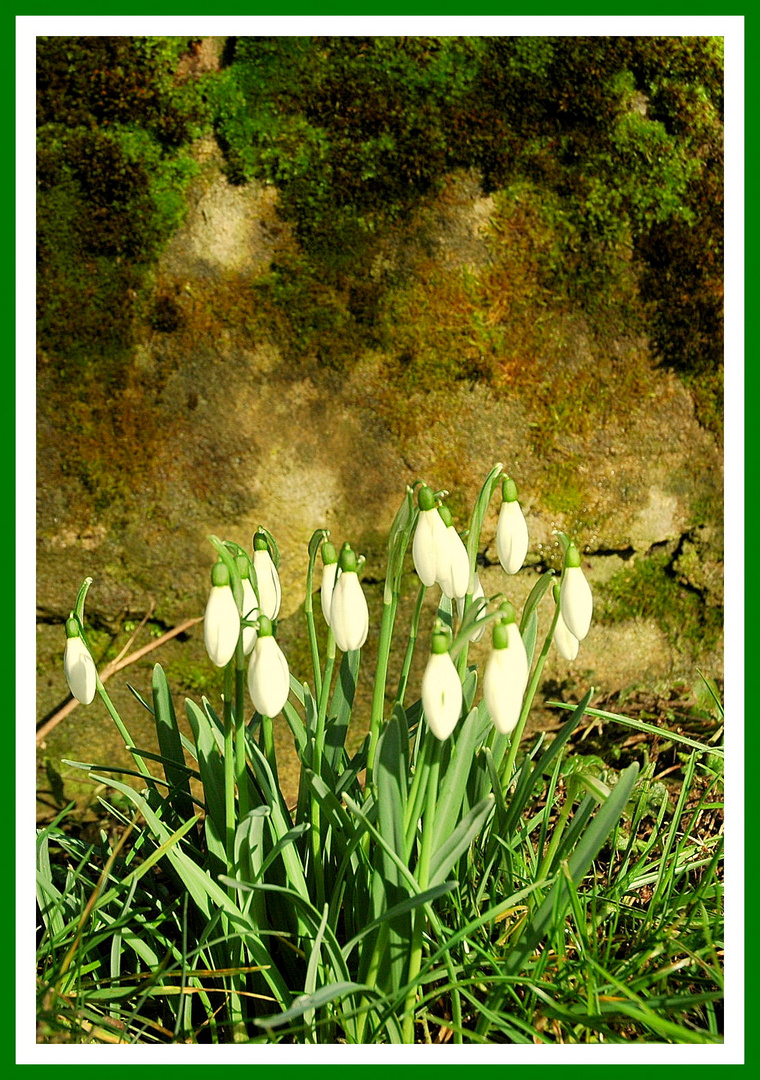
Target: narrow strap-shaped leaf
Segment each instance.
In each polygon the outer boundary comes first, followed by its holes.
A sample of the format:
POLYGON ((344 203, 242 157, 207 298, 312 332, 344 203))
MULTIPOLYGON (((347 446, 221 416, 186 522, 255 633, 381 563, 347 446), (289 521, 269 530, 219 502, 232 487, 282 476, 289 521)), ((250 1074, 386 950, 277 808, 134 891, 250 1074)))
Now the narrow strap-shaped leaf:
POLYGON ((196 745, 199 766, 208 816, 212 819, 219 837, 224 837, 226 820, 225 813, 224 765, 221 752, 207 715, 191 699, 186 699, 186 711, 196 745))
POLYGON ((331 1002, 358 992, 376 994, 375 990, 363 984, 349 981, 343 981, 330 984, 321 988, 310 995, 298 997, 295 1004, 282 1013, 259 1018, 253 1021, 259 1026, 269 1030, 298 1018, 308 1011, 314 1010, 331 1002))
POLYGON ((158 741, 163 759, 164 774, 171 790, 168 800, 180 820, 185 820, 193 814, 193 808, 188 774, 184 766, 184 753, 172 699, 165 673, 160 664, 156 664, 153 669, 152 684, 155 723, 158 741))
MULTIPOLYGON (((621 773, 617 784, 588 827, 567 863, 571 881, 577 886, 591 867, 593 860, 616 825, 626 805, 638 773, 638 764, 634 763, 621 773)), ((504 970, 506 974, 515 974, 520 971, 535 948, 546 934, 554 919, 563 918, 570 898, 566 879, 562 876, 526 926, 516 946, 508 955, 504 970)))
POLYGON ((585 713, 592 691, 588 691, 565 724, 531 770, 527 757, 521 767, 514 793, 510 801, 506 826, 507 833, 511 832, 522 814, 535 787, 546 773, 552 769, 554 760, 564 747, 585 713))
MULTIPOLYGON (((405 848, 405 823, 407 792, 407 779, 405 755, 402 743, 402 722, 397 708, 393 714, 379 740, 375 774, 377 789, 377 827, 386 842, 399 857, 403 859, 405 848)), ((398 885, 398 873, 394 864, 383 855, 385 881, 398 885)))
POLYGON ((482 726, 480 720, 478 709, 473 709, 466 718, 459 731, 449 759, 445 774, 440 784, 435 817, 435 831, 433 841, 433 851, 440 847, 446 837, 450 836, 458 821, 474 758, 482 726))
POLYGON ((465 815, 454 830, 443 842, 431 857, 429 885, 434 886, 443 882, 456 861, 461 856, 481 830, 494 805, 494 794, 489 794, 465 815))
POLYGON ((353 650, 344 654, 340 665, 338 677, 333 693, 325 739, 324 757, 335 773, 339 771, 346 736, 355 696, 360 660, 360 650, 353 650))

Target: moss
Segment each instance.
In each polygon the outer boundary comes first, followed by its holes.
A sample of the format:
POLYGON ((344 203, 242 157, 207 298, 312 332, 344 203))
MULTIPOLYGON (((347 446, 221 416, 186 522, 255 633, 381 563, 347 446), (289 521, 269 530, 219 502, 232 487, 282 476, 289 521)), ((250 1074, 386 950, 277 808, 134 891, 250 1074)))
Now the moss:
POLYGON ((632 566, 621 569, 609 581, 599 587, 601 603, 600 619, 607 622, 616 622, 639 618, 652 618, 675 646, 687 650, 695 657, 713 649, 720 643, 723 627, 723 609, 707 604, 699 591, 680 585, 674 574, 672 552, 665 551, 637 559, 632 566))

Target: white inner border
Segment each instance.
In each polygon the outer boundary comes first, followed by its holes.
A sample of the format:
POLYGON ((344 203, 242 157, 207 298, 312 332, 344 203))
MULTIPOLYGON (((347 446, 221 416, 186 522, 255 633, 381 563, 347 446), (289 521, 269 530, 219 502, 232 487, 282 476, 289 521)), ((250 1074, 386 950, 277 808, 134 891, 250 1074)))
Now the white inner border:
POLYGON ((743 740, 744 394, 744 16, 563 16, 505 17, 159 16, 20 16, 16 18, 17 124, 17 597, 27 597, 35 577, 35 558, 29 538, 35 531, 35 288, 34 265, 35 239, 35 36, 40 35, 322 35, 642 35, 716 35, 725 37, 726 141, 726 483, 726 711, 728 715, 727 812, 726 1042, 721 1046, 669 1046, 656 1044, 613 1046, 481 1046, 411 1047, 290 1046, 125 1047, 41 1045, 35 1044, 33 848, 29 824, 35 820, 35 759, 29 710, 21 706, 35 680, 35 615, 31 604, 23 603, 17 609, 17 687, 16 842, 17 1064, 109 1063, 238 1064, 332 1063, 551 1064, 743 1064, 744 1017, 743 798, 743 740))

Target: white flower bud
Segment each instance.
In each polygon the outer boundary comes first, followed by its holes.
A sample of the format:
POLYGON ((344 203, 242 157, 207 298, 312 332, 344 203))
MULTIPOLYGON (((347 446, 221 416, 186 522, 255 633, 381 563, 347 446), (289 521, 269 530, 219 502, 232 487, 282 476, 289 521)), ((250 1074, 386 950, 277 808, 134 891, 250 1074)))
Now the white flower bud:
POLYGON ((579 649, 579 640, 569 631, 560 611, 558 616, 553 636, 553 641, 558 651, 563 658, 568 661, 572 661, 577 657, 579 649))
POLYGON ((412 552, 415 569, 422 583, 427 586, 431 586, 437 581, 443 554, 445 560, 448 547, 447 529, 436 507, 420 511, 412 545, 412 552))
POLYGON ((280 609, 281 599, 281 588, 278 573, 268 549, 254 549, 252 562, 255 570, 260 608, 260 612, 272 620, 276 619, 280 609))
POLYGON ((356 572, 352 570, 342 570, 338 577, 333 590, 330 611, 329 625, 332 630, 336 645, 344 652, 354 651, 362 647, 367 638, 369 617, 367 603, 356 572))
POLYGON ((452 524, 445 528, 445 538, 442 542, 439 551, 439 565, 437 579, 443 593, 450 599, 463 598, 468 591, 470 579, 470 569, 469 558, 465 545, 452 524))
MULTIPOLYGON (((257 620, 259 613, 258 602, 250 578, 242 578, 243 602, 243 618, 249 621, 257 620)), ((243 627, 243 647, 244 655, 249 655, 255 644, 257 637, 257 631, 255 627, 243 627)))
POLYGON ((577 640, 581 641, 588 635, 593 611, 593 598, 591 590, 580 565, 566 565, 560 588, 560 605, 561 615, 568 630, 577 640))
POLYGON ((323 566, 321 586, 321 605, 324 618, 327 625, 330 626, 330 611, 333 593, 338 573, 338 562, 328 563, 323 566))
POLYGON ((87 705, 91 703, 94 698, 97 687, 97 669, 86 645, 81 636, 67 637, 64 655, 64 672, 71 694, 81 703, 87 705))
POLYGON ((483 684, 485 702, 495 727, 502 734, 511 734, 518 722, 529 675, 529 666, 526 651, 517 625, 514 621, 505 625, 498 625, 494 630, 494 648, 490 655, 485 668, 483 684))
POLYGON ((251 654, 248 670, 248 688, 254 707, 260 714, 271 717, 281 712, 287 700, 290 688, 289 670, 287 661, 276 640, 269 632, 263 636, 260 632, 251 654))
POLYGON ((503 502, 499 514, 496 537, 498 558, 505 572, 511 575, 517 573, 523 565, 527 553, 529 541, 526 521, 519 503, 515 500, 503 502))
POLYGON ((204 638, 207 651, 212 663, 219 667, 224 667, 232 658, 235 652, 240 631, 240 617, 230 584, 212 585, 206 607, 204 619, 204 638))
POLYGON ((462 685, 449 651, 438 653, 432 652, 428 660, 422 681, 421 692, 422 705, 428 725, 432 733, 440 740, 446 740, 455 728, 461 712, 462 704, 462 685))

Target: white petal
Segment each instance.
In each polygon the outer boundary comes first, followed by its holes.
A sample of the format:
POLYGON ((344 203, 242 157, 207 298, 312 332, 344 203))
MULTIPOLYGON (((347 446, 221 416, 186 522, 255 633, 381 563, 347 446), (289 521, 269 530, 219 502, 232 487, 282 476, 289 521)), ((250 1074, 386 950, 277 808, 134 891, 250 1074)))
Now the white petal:
POLYGON ((438 739, 443 740, 449 737, 455 728, 461 712, 462 702, 462 685, 449 652, 440 654, 431 654, 422 678, 421 695, 423 708, 429 728, 438 739))
POLYGON ((82 638, 67 638, 64 654, 64 672, 71 693, 82 704, 90 704, 94 698, 97 687, 97 671, 93 660, 82 638))
MULTIPOLYGON (((243 597, 243 617, 251 621, 255 620, 258 616, 259 612, 257 599, 251 582, 249 578, 242 579, 243 597)), ((249 655, 253 648, 257 637, 257 630, 253 627, 243 627, 243 645, 244 655, 249 655)))
POLYGON ((553 636, 553 641, 558 651, 563 658, 568 661, 572 661, 577 657, 579 649, 579 640, 569 631, 560 611, 553 636))
POLYGON ((437 509, 420 511, 413 541, 412 553, 416 572, 425 586, 432 586, 436 581, 438 566, 438 545, 440 536, 437 521, 445 531, 445 527, 437 509))
POLYGON ((516 574, 523 565, 527 553, 529 540, 527 526, 521 507, 517 501, 508 502, 504 501, 501 507, 497 527, 497 549, 499 560, 504 570, 509 574, 516 574))
POLYGON ((589 631, 593 610, 593 598, 590 587, 581 567, 566 567, 564 573, 560 589, 560 607, 563 619, 570 633, 580 641, 586 637, 589 631))
POLYGON ((271 620, 275 620, 279 612, 281 601, 281 589, 278 574, 268 550, 254 550, 253 557, 253 564, 256 574, 261 612, 271 620))
POLYGON ((521 650, 511 642, 506 648, 493 650, 486 664, 483 683, 485 702, 495 727, 502 734, 510 734, 518 723, 527 682, 525 649, 521 650))
POLYGON ((366 599, 355 571, 347 571, 340 574, 334 587, 330 611, 330 625, 337 646, 344 652, 353 651, 362 647, 366 640, 368 632, 368 609, 366 599))
POLYGON ((255 709, 263 715, 272 717, 277 715, 283 708, 287 700, 290 687, 288 663, 274 636, 268 635, 258 638, 251 655, 248 671, 248 688, 255 709))
POLYGON ((223 667, 230 661, 235 652, 240 630, 240 618, 231 587, 225 585, 211 587, 204 617, 204 640, 209 657, 216 666, 223 667))
POLYGON ((322 574, 321 593, 321 605, 324 618, 327 625, 330 626, 330 610, 338 569, 338 562, 324 565, 322 574))
POLYGON ((444 594, 451 599, 464 597, 468 591, 470 580, 469 558, 464 544, 453 525, 446 527, 445 543, 441 545, 439 556, 438 582, 444 594))

